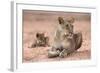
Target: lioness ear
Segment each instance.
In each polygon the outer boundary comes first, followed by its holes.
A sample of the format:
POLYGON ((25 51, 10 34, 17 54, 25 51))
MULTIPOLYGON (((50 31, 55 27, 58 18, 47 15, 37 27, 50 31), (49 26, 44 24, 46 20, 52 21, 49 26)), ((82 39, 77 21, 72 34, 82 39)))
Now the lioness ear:
POLYGON ((75 19, 76 18, 71 17, 66 20, 70 23, 74 23, 75 19))
POLYGON ((58 17, 59 24, 64 24, 64 21, 62 17, 58 17))

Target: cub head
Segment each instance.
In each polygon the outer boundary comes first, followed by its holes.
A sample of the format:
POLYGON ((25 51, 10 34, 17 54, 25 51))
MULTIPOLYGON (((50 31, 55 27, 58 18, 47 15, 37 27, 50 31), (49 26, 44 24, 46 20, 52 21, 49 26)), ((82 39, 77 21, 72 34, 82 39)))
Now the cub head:
POLYGON ((44 33, 36 33, 36 38, 40 40, 42 40, 44 37, 44 33))

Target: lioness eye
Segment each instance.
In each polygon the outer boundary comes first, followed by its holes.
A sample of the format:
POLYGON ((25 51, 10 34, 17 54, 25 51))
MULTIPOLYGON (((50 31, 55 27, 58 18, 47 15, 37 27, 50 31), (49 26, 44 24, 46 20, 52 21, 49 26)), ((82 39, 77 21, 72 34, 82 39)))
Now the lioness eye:
POLYGON ((68 27, 68 24, 65 26, 68 27))

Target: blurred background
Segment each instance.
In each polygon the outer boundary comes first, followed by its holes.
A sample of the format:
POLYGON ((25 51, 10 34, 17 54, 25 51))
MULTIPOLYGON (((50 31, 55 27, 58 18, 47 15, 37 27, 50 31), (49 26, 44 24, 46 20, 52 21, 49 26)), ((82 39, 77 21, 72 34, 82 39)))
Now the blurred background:
MULTIPOLYGON (((69 18, 71 17, 75 18, 75 22, 73 23, 74 27, 74 32, 82 32, 83 38, 83 43, 80 49, 78 50, 81 51, 85 51, 84 54, 78 54, 81 56, 77 58, 80 59, 84 59, 84 58, 88 59, 90 58, 91 44, 91 15, 90 13, 74 12, 59 12, 53 11, 55 12, 51 11, 41 11, 27 10, 23 10, 23 46, 24 52, 23 56, 25 57, 26 56, 31 57, 29 56, 33 56, 33 52, 35 53, 34 55, 36 54, 36 50, 33 50, 35 51, 29 49, 28 47, 32 45, 33 42, 34 44, 34 40, 37 38, 35 38, 35 34, 38 32, 42 32, 46 34, 45 35, 49 36, 50 39, 49 42, 51 46, 53 43, 54 34, 57 28, 58 22, 58 17, 63 17, 65 21, 69 18), (31 52, 28 52, 29 51, 31 52)), ((77 59, 76 55, 73 59, 77 59)), ((42 50, 41 52, 43 52, 42 50)))

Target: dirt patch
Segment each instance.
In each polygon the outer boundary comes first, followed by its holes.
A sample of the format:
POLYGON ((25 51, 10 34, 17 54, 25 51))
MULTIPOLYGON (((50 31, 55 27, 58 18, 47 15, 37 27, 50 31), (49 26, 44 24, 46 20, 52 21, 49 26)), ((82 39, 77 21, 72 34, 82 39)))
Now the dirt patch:
POLYGON ((32 50, 24 50, 24 62, 33 62, 46 61, 56 61, 69 60, 81 60, 88 59, 92 56, 90 56, 91 51, 90 50, 78 51, 75 52, 69 55, 64 58, 57 57, 53 58, 48 58, 48 49, 52 48, 50 47, 40 47, 36 48, 27 48, 32 50))

